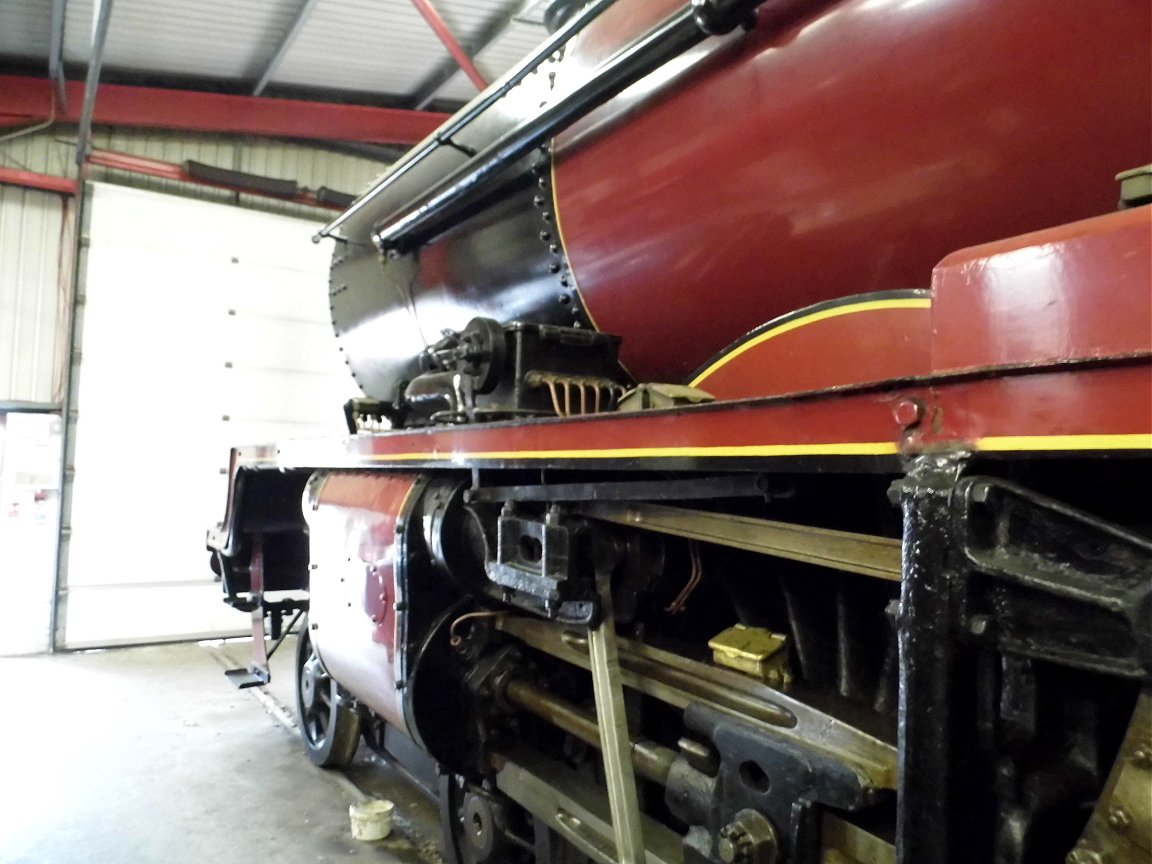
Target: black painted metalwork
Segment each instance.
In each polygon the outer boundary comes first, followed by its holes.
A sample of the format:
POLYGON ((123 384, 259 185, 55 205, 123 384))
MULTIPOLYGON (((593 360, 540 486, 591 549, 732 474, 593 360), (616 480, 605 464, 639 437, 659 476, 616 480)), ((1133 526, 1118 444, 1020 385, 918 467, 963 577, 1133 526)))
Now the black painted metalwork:
POLYGON ((568 126, 659 67, 710 36, 724 34, 747 22, 762 0, 695 0, 601 64, 590 79, 497 139, 476 156, 376 225, 373 240, 383 250, 409 250, 450 227, 475 206, 477 194, 510 166, 568 126))
POLYGON ((904 511, 904 566, 900 615, 899 795, 896 845, 899 864, 955 864, 980 860, 1001 864, 1049 861, 1072 846, 1084 822, 1082 802, 1096 797, 1103 782, 1116 720, 1131 710, 1132 686, 1123 679, 1151 680, 1152 541, 1018 485, 988 477, 960 477, 967 461, 963 456, 924 456, 916 459, 899 487, 904 511))
POLYGON ((1110 675, 1152 682, 1152 541, 1017 485, 988 478, 968 478, 957 486, 953 516, 970 573, 959 623, 974 640, 1009 653, 1110 675))
POLYGON ((445 146, 449 146, 453 137, 469 126, 529 75, 543 64, 559 49, 590 24, 616 0, 595 0, 502 77, 474 99, 431 136, 394 164, 386 176, 374 187, 366 193, 347 211, 320 230, 315 239, 328 236, 397 183, 399 179, 421 164, 430 154, 445 146))
POLYGON ((583 560, 577 545, 584 543, 582 522, 563 518, 557 510, 551 509, 542 520, 518 516, 511 505, 506 505, 498 520, 495 554, 486 564, 486 573, 494 586, 487 592, 513 605, 565 623, 593 626, 599 617, 600 605, 587 568, 580 566, 583 560))
POLYGON ((858 811, 880 800, 880 793, 868 787, 859 773, 830 750, 804 746, 765 735, 763 730, 730 715, 693 702, 684 712, 685 726, 718 756, 717 771, 710 773, 695 768, 684 758, 673 765, 667 779, 667 804, 680 821, 701 830, 689 831, 685 838, 685 862, 709 862, 740 844, 749 832, 747 812, 757 812, 766 825, 772 854, 791 864, 817 864, 820 860, 820 808, 829 807, 842 811, 858 811))
POLYGON ((904 518, 903 576, 899 618, 900 666, 898 746, 900 772, 896 835, 898 864, 957 864, 984 859, 965 855, 962 831, 971 785, 964 776, 965 748, 971 745, 961 731, 972 726, 962 714, 974 704, 974 677, 970 659, 954 638, 953 623, 956 619, 962 571, 956 558, 951 524, 951 497, 964 462, 963 456, 923 456, 915 460, 900 487, 904 518))
POLYGON ((758 474, 736 474, 728 476, 702 477, 684 480, 603 482, 482 487, 469 490, 465 498, 470 502, 538 501, 651 501, 770 496, 773 491, 766 476, 758 474))

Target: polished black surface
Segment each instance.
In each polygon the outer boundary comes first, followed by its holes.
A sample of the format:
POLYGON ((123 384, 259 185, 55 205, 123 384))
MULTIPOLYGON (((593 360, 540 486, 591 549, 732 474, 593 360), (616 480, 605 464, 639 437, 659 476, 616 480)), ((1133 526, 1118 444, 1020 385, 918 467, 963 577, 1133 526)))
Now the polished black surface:
POLYGON ((330 300, 333 323, 342 352, 358 385, 368 397, 393 402, 405 384, 421 372, 419 354, 440 339, 444 329, 460 331, 476 316, 504 322, 520 321, 567 326, 591 327, 574 287, 552 218, 547 170, 528 171, 511 181, 518 188, 449 233, 412 253, 385 257, 371 244, 338 243, 331 274, 330 300))

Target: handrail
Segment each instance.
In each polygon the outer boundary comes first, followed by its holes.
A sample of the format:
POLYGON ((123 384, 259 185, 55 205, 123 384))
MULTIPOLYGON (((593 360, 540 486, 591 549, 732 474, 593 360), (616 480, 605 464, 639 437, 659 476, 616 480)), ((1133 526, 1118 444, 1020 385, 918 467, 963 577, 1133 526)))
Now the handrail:
POLYGON ((526 154, 662 65, 713 35, 721 35, 752 22, 751 16, 765 0, 693 0, 600 64, 588 80, 501 137, 423 193, 417 195, 374 227, 372 239, 382 251, 406 251, 453 225, 467 209, 469 194, 526 154))
POLYGON ((444 146, 451 146, 451 138, 466 127, 531 73, 613 4, 616 0, 594 0, 503 76, 472 100, 431 135, 396 162, 385 176, 370 190, 363 195, 338 217, 319 231, 313 238, 314 243, 328 236, 367 205, 370 201, 386 190, 435 151, 444 146))

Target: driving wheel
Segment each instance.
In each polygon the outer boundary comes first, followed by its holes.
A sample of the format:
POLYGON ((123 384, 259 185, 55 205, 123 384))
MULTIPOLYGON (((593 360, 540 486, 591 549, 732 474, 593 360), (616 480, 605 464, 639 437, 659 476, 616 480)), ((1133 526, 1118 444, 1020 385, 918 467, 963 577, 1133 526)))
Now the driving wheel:
POLYGON ((360 734, 360 720, 356 712, 340 698, 340 686, 325 670, 313 643, 307 617, 304 617, 297 643, 296 660, 296 696, 297 716, 301 733, 309 759, 320 767, 343 767, 351 761, 358 747, 360 734))

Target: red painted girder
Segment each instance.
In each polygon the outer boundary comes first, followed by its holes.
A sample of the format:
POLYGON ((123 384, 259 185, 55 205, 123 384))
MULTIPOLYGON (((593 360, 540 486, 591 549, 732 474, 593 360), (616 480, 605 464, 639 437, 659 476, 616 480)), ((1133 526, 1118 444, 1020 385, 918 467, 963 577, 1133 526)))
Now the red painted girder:
POLYGON ((43 174, 4 167, 0 167, 0 183, 68 195, 75 195, 77 190, 77 182, 69 178, 43 174))
POLYGON ((472 60, 454 36, 438 12, 429 0, 412 0, 413 5, 426 21, 459 66, 480 92, 487 88, 488 83, 482 73, 477 69, 472 60))
MULTIPOLYGON (((445 114, 407 110, 155 88, 101 84, 95 105, 94 122, 107 125, 272 136, 316 140, 350 141, 383 144, 413 144, 425 138, 448 118, 445 114)), ((0 75, 0 117, 19 117, 24 123, 51 118, 54 83, 47 79, 0 75)), ((83 101, 83 83, 67 83, 68 108, 54 115, 62 122, 77 122, 83 101)))

